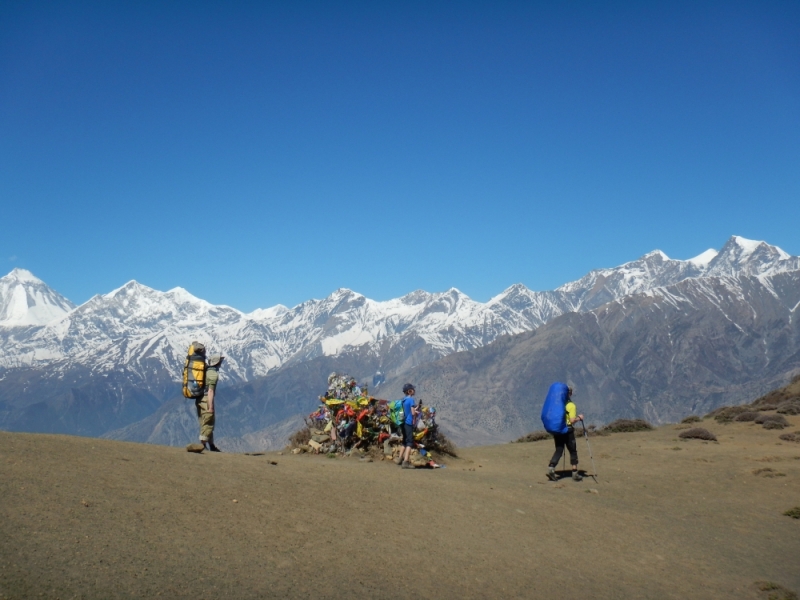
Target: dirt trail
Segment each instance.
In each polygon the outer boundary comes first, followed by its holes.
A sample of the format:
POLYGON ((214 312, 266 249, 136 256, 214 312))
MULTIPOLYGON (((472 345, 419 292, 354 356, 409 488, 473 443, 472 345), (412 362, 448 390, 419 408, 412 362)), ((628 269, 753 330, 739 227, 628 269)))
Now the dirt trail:
MULTIPOLYGON (((749 423, 718 424, 707 421, 701 424, 718 435, 720 444, 678 440, 674 425, 653 431, 591 438, 600 481, 547 483, 543 473, 553 445, 548 441, 467 449, 442 470, 402 470, 389 463, 290 455, 191 454, 172 448, 61 436, 0 433, 0 598, 331 598, 335 597, 432 598, 763 598, 752 586, 755 580, 769 580, 800 592, 800 522, 781 514, 800 503, 800 444, 780 443, 779 434, 749 423)), ((581 467, 591 469, 585 441, 579 440, 581 467)), ((796 429, 800 417, 789 417, 796 429)))

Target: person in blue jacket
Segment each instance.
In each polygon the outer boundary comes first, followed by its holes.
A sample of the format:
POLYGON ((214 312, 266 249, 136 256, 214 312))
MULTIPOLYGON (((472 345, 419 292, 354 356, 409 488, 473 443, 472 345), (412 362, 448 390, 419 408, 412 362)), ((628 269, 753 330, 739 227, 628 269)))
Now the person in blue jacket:
POLYGON ((401 460, 401 468, 412 469, 414 468, 409 459, 414 442, 414 424, 417 413, 417 408, 414 401, 415 389, 412 384, 408 383, 403 386, 404 398, 402 404, 404 412, 404 417, 402 425, 403 449, 400 456, 401 460))

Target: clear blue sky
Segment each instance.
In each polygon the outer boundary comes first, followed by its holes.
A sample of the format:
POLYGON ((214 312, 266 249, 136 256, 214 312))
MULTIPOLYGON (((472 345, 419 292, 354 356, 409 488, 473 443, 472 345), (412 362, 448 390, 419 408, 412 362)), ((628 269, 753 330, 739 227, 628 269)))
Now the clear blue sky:
POLYGON ((247 310, 323 297, 344 286, 381 301, 419 288, 438 292, 455 286, 481 302, 518 281, 536 290, 551 289, 594 268, 614 266, 657 248, 676 258, 689 258, 735 234, 766 241, 800 255, 800 2, 301 2, 3 2, 0 6, 0 267, 26 267, 78 304, 133 279, 162 291, 180 285, 201 298, 247 310))

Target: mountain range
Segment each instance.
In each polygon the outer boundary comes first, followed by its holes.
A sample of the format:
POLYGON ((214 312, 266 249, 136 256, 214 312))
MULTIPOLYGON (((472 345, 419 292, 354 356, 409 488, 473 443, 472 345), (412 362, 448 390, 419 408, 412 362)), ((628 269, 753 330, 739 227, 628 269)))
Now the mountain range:
MULTIPOLYGON (((395 393, 392 386, 404 378, 416 377, 438 393, 429 396, 445 407, 451 399, 443 390, 460 390, 460 385, 437 374, 436 368, 452 369, 461 361, 536 339, 535 365, 552 363, 557 372, 530 368, 505 374, 507 396, 518 381, 527 398, 539 398, 541 384, 525 380, 525 373, 536 372, 552 379, 565 378, 571 369, 560 365, 553 350, 578 334, 608 338, 595 351, 612 355, 626 344, 616 336, 624 326, 637 332, 629 343, 651 339, 654 356, 664 356, 662 345, 685 339, 701 323, 729 321, 728 330, 711 327, 723 347, 743 324, 728 315, 768 309, 773 315, 772 327, 756 318, 745 339, 771 346, 773 338, 793 340, 794 297, 800 260, 769 244, 732 236, 719 251, 709 250, 690 260, 673 260, 658 250, 616 268, 596 270, 553 291, 535 292, 518 283, 483 304, 454 289, 439 293, 418 291, 381 303, 344 288, 321 300, 310 300, 290 309, 281 305, 248 313, 202 301, 179 287, 164 293, 133 282, 76 306, 27 271, 16 269, 0 280, 0 428, 74 433, 178 444, 195 428, 191 412, 179 395, 177 381, 187 346, 195 338, 227 356, 224 379, 232 404, 219 426, 233 446, 275 445, 275 428, 288 428, 313 405, 329 371, 340 369, 369 381, 378 370, 389 380, 379 388, 381 395, 395 393), (632 314, 650 314, 638 320, 632 314)), ((666 387, 636 389, 626 372, 607 360, 581 381, 615 393, 599 395, 596 413, 602 420, 637 411, 658 423, 688 409, 687 398, 674 388, 683 380, 671 378, 666 387)), ((479 410, 467 402, 443 418, 463 443, 484 435, 496 440, 536 425, 528 409, 497 404, 497 418, 478 417, 479 410)), ((717 391, 705 395, 695 407, 722 401, 729 386, 783 378, 800 364, 772 359, 765 370, 718 376, 717 391)), ((462 371, 461 382, 482 373, 478 367, 462 371)), ((503 364, 502 352, 486 363, 503 364)))

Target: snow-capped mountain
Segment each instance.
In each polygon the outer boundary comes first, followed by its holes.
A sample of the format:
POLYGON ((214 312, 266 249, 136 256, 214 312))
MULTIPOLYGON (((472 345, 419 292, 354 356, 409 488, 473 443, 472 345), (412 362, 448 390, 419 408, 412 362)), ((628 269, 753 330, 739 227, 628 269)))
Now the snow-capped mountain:
POLYGON ((227 355, 227 373, 235 380, 247 380, 264 375, 285 364, 350 352, 365 352, 385 358, 382 368, 388 375, 455 352, 483 346, 500 336, 532 330, 566 312, 584 312, 612 301, 691 278, 746 275, 762 276, 800 269, 800 258, 791 256, 776 247, 734 236, 718 252, 709 250, 690 260, 673 260, 658 250, 616 268, 596 270, 553 291, 535 292, 518 283, 485 303, 476 302, 455 288, 439 293, 418 291, 381 303, 349 290, 341 288, 322 300, 309 300, 291 309, 280 305, 246 314, 230 307, 212 305, 178 288, 163 293, 133 281, 107 294, 96 296, 77 308, 26 271, 16 269, 0 280, 0 315, 6 316, 0 327, 0 368, 36 367, 52 363, 62 370, 78 364, 100 374, 124 367, 144 378, 159 367, 177 378, 186 348, 194 338, 227 355))
MULTIPOLYGON (((619 339, 659 355, 670 352, 673 344, 694 347, 700 339, 676 339, 687 331, 703 331, 693 324, 661 339, 651 338, 650 306, 672 307, 675 318, 689 314, 687 325, 717 306, 723 319, 708 317, 720 327, 704 343, 712 357, 726 346, 728 338, 746 327, 741 315, 758 315, 769 320, 741 343, 750 348, 781 347, 768 315, 791 319, 800 283, 800 260, 771 245, 734 236, 719 251, 709 250, 690 260, 673 260, 658 250, 616 268, 596 270, 553 291, 535 292, 518 283, 485 303, 474 301, 455 288, 438 294, 418 291, 381 303, 349 290, 341 288, 322 300, 309 300, 293 308, 280 306, 244 313, 228 306, 214 306, 178 288, 162 293, 133 281, 75 307, 27 272, 16 270, 0 280, 0 314, 7 316, 0 328, 0 428, 113 436, 170 443, 184 436, 163 423, 152 425, 147 419, 180 413, 183 425, 192 424, 191 409, 179 395, 178 381, 187 345, 196 338, 227 357, 224 375, 232 404, 227 405, 229 436, 251 435, 303 411, 331 370, 343 369, 359 377, 368 377, 380 369, 390 385, 412 369, 465 350, 471 355, 504 335, 531 332, 552 321, 569 323, 581 315, 626 327, 629 304, 645 317, 636 324, 642 330, 619 339), (607 318, 598 311, 612 304, 622 307, 607 318)), ((779 352, 769 359, 770 377, 782 377, 791 364, 782 365, 779 352)), ((556 365, 543 346, 536 371, 542 376, 544 367, 556 365)), ((570 333, 563 325, 548 331, 559 331, 557 343, 570 344, 570 333)), ((720 370, 719 381, 729 380, 730 365, 702 367, 720 370)), ((493 346, 492 353, 521 337, 513 336, 493 346)), ((632 382, 623 392, 631 398, 639 394, 632 382)), ((496 386, 485 393, 505 395, 496 386)), ((616 375, 607 372, 602 376, 611 381, 616 375)))
POLYGON ((9 327, 45 325, 62 317, 75 308, 74 304, 47 286, 44 282, 37 278, 29 271, 23 269, 15 268, 7 275, 0 279, 0 327, 9 327))

